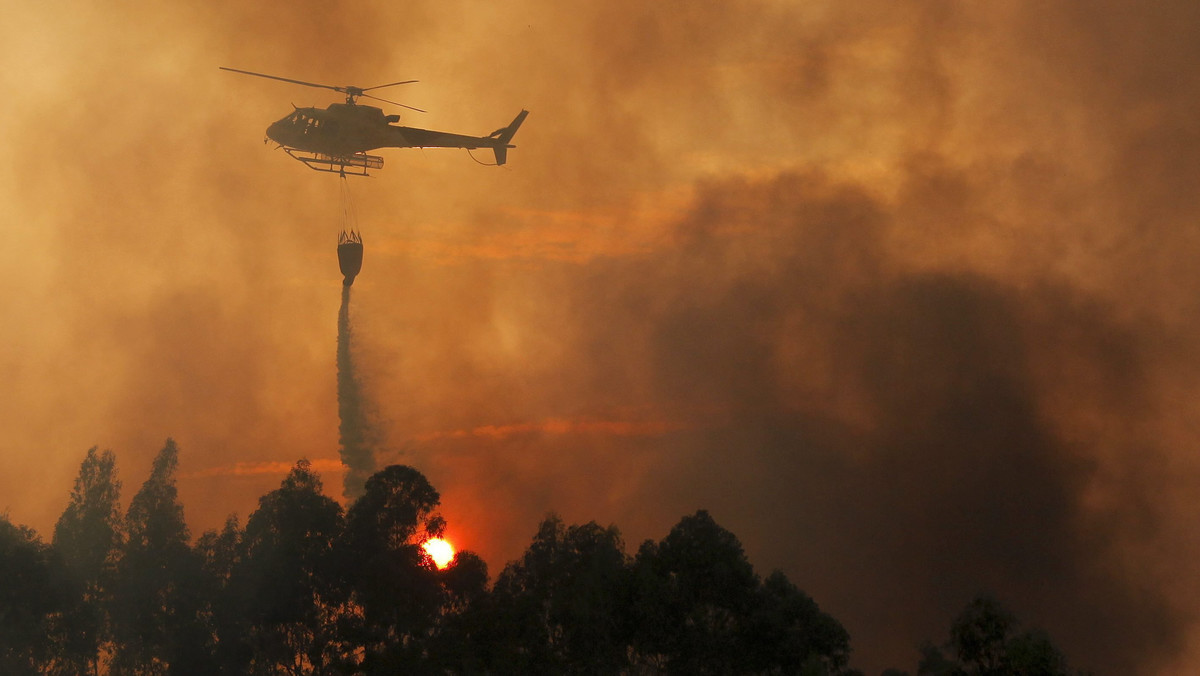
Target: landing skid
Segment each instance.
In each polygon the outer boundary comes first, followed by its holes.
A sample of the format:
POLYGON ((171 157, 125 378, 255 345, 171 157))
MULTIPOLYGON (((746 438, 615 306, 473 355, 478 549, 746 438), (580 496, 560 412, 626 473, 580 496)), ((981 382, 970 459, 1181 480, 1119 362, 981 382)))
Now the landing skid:
POLYGON ((284 151, 292 157, 314 170, 345 175, 369 176, 368 169, 382 169, 384 161, 382 157, 358 153, 347 156, 331 156, 313 152, 284 147, 284 151))

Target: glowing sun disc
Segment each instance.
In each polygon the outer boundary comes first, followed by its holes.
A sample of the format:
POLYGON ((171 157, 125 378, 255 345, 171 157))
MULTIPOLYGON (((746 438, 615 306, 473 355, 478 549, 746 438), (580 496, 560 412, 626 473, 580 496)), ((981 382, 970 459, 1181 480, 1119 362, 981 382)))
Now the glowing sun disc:
POLYGON ((453 546, 445 540, 438 538, 432 538, 424 542, 423 547, 424 551, 428 554, 438 568, 443 569, 453 560, 455 553, 453 546))

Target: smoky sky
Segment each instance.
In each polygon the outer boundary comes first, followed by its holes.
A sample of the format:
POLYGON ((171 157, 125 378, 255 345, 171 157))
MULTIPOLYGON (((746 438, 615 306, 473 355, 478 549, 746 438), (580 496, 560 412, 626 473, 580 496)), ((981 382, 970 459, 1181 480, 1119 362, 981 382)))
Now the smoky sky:
POLYGON ((866 665, 907 664, 919 640, 942 635, 948 619, 980 590, 993 593, 1060 640, 1070 657, 1091 668, 1118 673, 1157 668, 1180 647, 1185 609, 1168 602, 1155 572, 1159 551, 1145 539, 1165 529, 1163 508, 1155 495, 1168 448, 1154 438, 1117 439, 1120 427, 1144 425, 1159 332, 1123 322, 1114 308, 1061 283, 1021 287, 969 271, 931 271, 900 264, 884 245, 893 231, 911 226, 911 215, 890 209, 859 188, 816 174, 786 174, 759 182, 711 183, 697 196, 695 210, 679 223, 674 253, 593 263, 564 290, 544 291, 577 344, 545 387, 572 389, 549 404, 531 393, 519 409, 538 411, 542 419, 576 415, 575 406, 614 417, 660 416, 663 425, 599 440, 580 434, 524 429, 421 442, 434 475, 446 483, 465 472, 467 487, 514 515, 556 509, 580 517, 600 511, 632 533, 658 537, 665 518, 702 503, 733 525, 760 566, 780 566, 848 625, 866 665), (1101 429, 1082 429, 1078 420, 1099 420, 1101 429), (1144 468, 1128 477, 1131 463, 1144 468))
POLYGON ((951 2, 550 3, 531 0, 490 9, 433 3, 111 3, 12 10, 0 32, 0 82, 12 93, 0 129, 9 160, 0 166, 7 243, 1 249, 4 472, 0 508, 45 534, 59 513, 83 452, 95 445, 116 450, 127 486, 168 436, 180 443, 180 493, 195 533, 248 510, 282 475, 224 470, 339 457, 336 355, 338 185, 261 142, 265 126, 298 105, 328 105, 336 94, 219 72, 221 65, 328 84, 365 86, 417 78, 388 97, 432 111, 403 123, 483 135, 530 109, 505 169, 484 169, 458 151, 383 150, 385 169, 351 185, 373 266, 355 282, 355 367, 389 444, 378 461, 415 463, 442 492, 450 535, 498 568, 521 552, 544 513, 619 525, 629 544, 663 536, 680 516, 703 508, 740 537, 760 574, 778 567, 849 628, 860 668, 912 667, 919 641, 942 636, 951 616, 975 593, 988 590, 1061 643, 1071 661, 1102 673, 1186 673, 1195 660, 1195 446, 1200 233, 1197 8, 1186 2, 1015 2, 983 7, 951 2))

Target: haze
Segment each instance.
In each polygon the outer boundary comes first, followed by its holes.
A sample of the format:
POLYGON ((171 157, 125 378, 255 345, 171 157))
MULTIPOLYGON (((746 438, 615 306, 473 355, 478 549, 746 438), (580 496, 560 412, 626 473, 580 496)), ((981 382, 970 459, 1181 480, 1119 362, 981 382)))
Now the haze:
POLYGON ((1063 2, 421 3, 16 3, 0 26, 4 111, 0 118, 0 201, 3 205, 0 434, 0 509, 48 537, 88 447, 113 448, 129 495, 168 435, 181 445, 180 492, 194 534, 248 512, 302 455, 340 486, 336 390, 338 178, 306 169, 262 141, 264 128, 297 105, 328 105, 338 94, 218 71, 221 65, 329 84, 365 86, 418 78, 386 95, 431 112, 402 114, 405 125, 484 135, 530 109, 505 168, 481 168, 462 150, 384 150, 385 169, 352 183, 366 255, 354 288, 355 364, 380 435, 377 464, 413 464, 442 492, 449 539, 486 557, 494 572, 524 549, 543 514, 619 525, 628 543, 661 537, 681 516, 703 508, 740 537, 759 572, 781 569, 851 631, 857 668, 912 665, 917 642, 942 636, 951 616, 977 592, 989 591, 1054 637, 1072 663, 1103 673, 1193 673, 1197 667, 1197 485, 1200 258, 1200 7, 1192 2, 1063 2))

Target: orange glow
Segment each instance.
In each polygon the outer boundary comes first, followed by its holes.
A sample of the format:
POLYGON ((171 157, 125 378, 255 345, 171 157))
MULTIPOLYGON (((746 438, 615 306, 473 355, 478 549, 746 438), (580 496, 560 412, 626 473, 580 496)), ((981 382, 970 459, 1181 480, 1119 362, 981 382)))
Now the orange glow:
MULTIPOLYGON (((240 461, 233 464, 206 468, 192 472, 180 473, 179 478, 184 479, 228 476, 285 475, 295 466, 295 462, 275 461, 240 461)), ((340 473, 345 470, 341 460, 328 458, 315 458, 310 461, 310 469, 319 473, 340 473)))
POLYGON ((416 435, 415 439, 419 441, 429 441, 475 437, 499 440, 522 434, 540 433, 560 435, 565 434, 593 434, 628 437, 639 436, 659 436, 686 428, 684 423, 668 420, 628 421, 624 420, 550 418, 535 422, 492 425, 485 425, 473 428, 434 432, 416 435))
POLYGON ((453 559, 455 555, 455 551, 452 545, 448 541, 438 538, 430 538, 424 542, 423 548, 433 561, 439 570, 446 568, 453 559))

